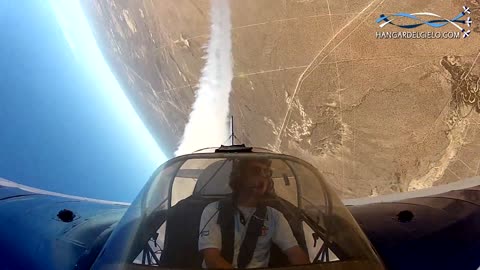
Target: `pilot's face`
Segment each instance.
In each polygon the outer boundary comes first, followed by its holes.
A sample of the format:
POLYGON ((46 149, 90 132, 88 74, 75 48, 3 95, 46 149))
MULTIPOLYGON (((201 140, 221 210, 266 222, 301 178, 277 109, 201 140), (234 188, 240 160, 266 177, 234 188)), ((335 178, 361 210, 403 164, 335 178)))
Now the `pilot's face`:
POLYGON ((252 161, 246 166, 244 183, 245 191, 250 192, 254 196, 260 196, 265 194, 268 189, 269 183, 272 175, 272 171, 269 165, 256 161, 252 161))

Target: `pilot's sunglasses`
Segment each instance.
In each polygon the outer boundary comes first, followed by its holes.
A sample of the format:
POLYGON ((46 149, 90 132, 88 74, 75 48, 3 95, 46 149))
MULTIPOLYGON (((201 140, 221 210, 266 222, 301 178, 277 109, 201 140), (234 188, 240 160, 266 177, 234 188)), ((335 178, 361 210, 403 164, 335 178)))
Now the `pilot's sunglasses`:
POLYGON ((253 166, 252 165, 249 169, 249 174, 254 175, 262 176, 263 177, 267 178, 271 178, 273 173, 271 169, 267 167, 253 166))

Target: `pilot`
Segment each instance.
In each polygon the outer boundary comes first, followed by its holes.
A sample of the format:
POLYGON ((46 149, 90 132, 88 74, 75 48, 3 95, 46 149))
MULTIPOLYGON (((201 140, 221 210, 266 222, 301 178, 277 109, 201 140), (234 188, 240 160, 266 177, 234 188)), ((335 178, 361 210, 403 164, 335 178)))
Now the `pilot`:
POLYGON ((206 205, 201 217, 198 247, 204 258, 203 268, 255 268, 268 267, 271 246, 273 241, 287 256, 289 261, 292 265, 310 264, 308 256, 298 244, 287 221, 282 213, 273 208, 263 205, 264 198, 272 192, 273 186, 271 166, 271 161, 264 159, 242 159, 233 161, 232 170, 229 184, 232 190, 232 197, 206 205))

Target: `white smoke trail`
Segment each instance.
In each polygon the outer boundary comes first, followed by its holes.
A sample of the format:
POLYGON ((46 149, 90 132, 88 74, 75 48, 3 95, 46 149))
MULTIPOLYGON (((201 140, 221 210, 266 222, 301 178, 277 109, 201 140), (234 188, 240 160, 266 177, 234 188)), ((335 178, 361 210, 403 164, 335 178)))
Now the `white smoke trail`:
POLYGON ((231 83, 233 76, 233 64, 231 50, 231 26, 229 0, 211 0, 211 31, 210 38, 207 49, 206 62, 201 77, 190 117, 185 129, 182 141, 174 155, 179 155, 186 154, 202 148, 219 146, 227 140, 229 135, 228 128, 229 95, 231 90, 231 83))

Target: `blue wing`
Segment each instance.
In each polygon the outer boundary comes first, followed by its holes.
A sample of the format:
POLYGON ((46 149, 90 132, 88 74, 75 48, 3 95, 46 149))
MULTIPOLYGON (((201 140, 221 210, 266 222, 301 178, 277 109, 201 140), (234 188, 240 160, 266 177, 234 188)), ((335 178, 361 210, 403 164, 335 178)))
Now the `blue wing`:
POLYGON ((20 185, 0 178, 0 269, 74 269, 76 264, 86 269, 93 261, 108 237, 110 233, 127 209, 128 204, 89 199, 48 192, 20 185))

